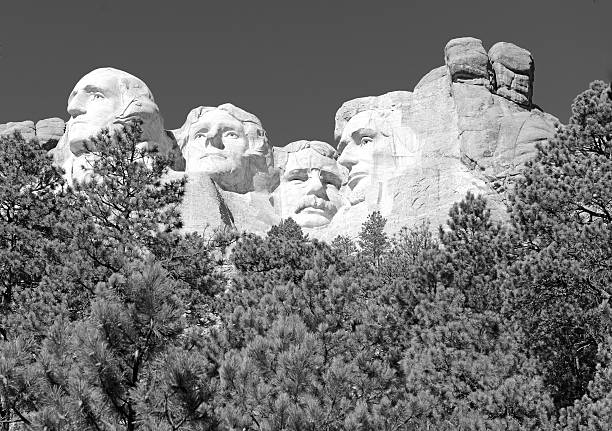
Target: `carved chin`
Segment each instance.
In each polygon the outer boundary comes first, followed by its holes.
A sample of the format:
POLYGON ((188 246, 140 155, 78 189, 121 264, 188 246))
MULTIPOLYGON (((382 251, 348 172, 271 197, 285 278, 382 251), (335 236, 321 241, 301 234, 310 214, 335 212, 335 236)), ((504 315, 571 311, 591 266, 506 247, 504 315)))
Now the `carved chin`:
POLYGON ((189 172, 201 172, 212 176, 229 174, 239 169, 239 164, 234 160, 219 156, 207 156, 191 163, 189 163, 186 170, 189 172))
POLYGON ((105 128, 110 128, 111 132, 118 127, 113 127, 113 124, 108 122, 102 124, 98 124, 87 122, 71 123, 68 129, 68 140, 70 143, 84 141, 92 138, 96 136, 105 128))
POLYGON ((318 209, 310 208, 306 208, 299 213, 292 216, 296 223, 302 227, 309 228, 313 228, 325 226, 329 224, 333 215, 328 212, 330 211, 325 211, 318 209))

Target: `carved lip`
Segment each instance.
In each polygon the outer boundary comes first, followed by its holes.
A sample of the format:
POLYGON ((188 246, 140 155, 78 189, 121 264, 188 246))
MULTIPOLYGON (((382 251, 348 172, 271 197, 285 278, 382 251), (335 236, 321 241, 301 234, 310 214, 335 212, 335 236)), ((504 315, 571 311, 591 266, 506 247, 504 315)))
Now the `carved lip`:
POLYGON ((221 158, 225 159, 226 157, 223 153, 214 151, 207 151, 200 156, 200 159, 205 159, 203 158, 210 157, 221 158))
POLYGON ((331 212, 335 212, 335 207, 332 203, 328 201, 312 195, 306 195, 302 200, 297 207, 296 213, 307 212, 312 212, 322 214, 331 212))

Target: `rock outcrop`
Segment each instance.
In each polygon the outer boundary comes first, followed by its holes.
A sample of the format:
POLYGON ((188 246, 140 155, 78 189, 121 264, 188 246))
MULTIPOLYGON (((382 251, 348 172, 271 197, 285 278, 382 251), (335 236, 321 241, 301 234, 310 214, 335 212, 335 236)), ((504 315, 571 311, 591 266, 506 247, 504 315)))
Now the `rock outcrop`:
POLYGON ((444 50, 445 62, 452 82, 461 82, 490 87, 490 63, 486 52, 480 40, 472 37, 455 38, 448 42, 444 50))
POLYGON ((86 181, 89 174, 82 161, 95 156, 84 143, 104 127, 116 128, 127 118, 142 118, 145 149, 154 148, 168 155, 177 155, 174 168, 167 180, 184 176, 188 179, 182 210, 185 232, 208 232, 217 227, 264 233, 283 218, 293 217, 309 235, 329 241, 339 234, 355 237, 368 215, 376 209, 387 219, 387 231, 392 232, 428 219, 433 229, 446 221, 450 205, 463 198, 468 191, 486 196, 495 216, 505 218, 504 195, 526 162, 534 156, 537 144, 553 137, 556 118, 542 111, 533 103, 534 61, 530 52, 511 43, 498 42, 487 52, 479 38, 463 37, 449 41, 444 49, 445 64, 427 73, 411 91, 399 90, 378 96, 362 97, 345 102, 336 113, 334 135, 336 148, 322 141, 300 140, 283 147, 272 147, 261 121, 253 114, 231 104, 214 107, 200 106, 190 111, 182 127, 165 131, 162 117, 150 91, 143 81, 125 72, 110 68, 98 69, 87 74, 77 83, 68 100, 69 110, 73 115, 67 123, 57 118, 0 125, 0 136, 18 131, 28 138, 37 138, 45 148, 51 148, 56 164, 64 167, 69 181, 86 181), (90 93, 92 88, 103 88, 113 104, 101 104, 90 93))
POLYGON ((61 138, 65 130, 65 122, 60 118, 50 118, 41 120, 36 123, 36 136, 43 147, 49 150, 55 146, 61 138))
POLYGON ((36 138, 41 146, 48 150, 54 147, 63 134, 65 128, 65 124, 63 120, 59 118, 49 118, 38 121, 36 124, 32 121, 11 122, 4 124, 0 124, 0 136, 6 136, 18 132, 27 140, 36 138))
MULTIPOLYGON (((335 138, 339 143, 344 129, 358 113, 380 110, 399 111, 392 128, 396 130, 410 129, 416 133, 420 153, 418 163, 411 162, 411 166, 397 166, 395 175, 382 181, 372 181, 362 200, 339 212, 337 223, 332 223, 323 237, 329 238, 342 233, 356 235, 365 216, 374 210, 379 210, 388 220, 387 229, 391 231, 429 219, 434 227, 445 222, 450 205, 463 198, 468 191, 486 195, 495 215, 502 219, 505 215, 503 203, 506 191, 527 160, 535 156, 536 144, 553 136, 556 118, 534 107, 531 102, 533 88, 534 64, 530 53, 512 44, 498 43, 487 54, 480 40, 472 38, 460 38, 449 41, 445 49, 445 65, 433 70, 423 77, 412 92, 396 91, 376 97, 359 98, 344 103, 336 115, 335 138), (506 74, 501 78, 496 77, 497 69, 506 74)), ((351 194, 345 185, 344 194, 351 194)))
POLYGON ((506 98, 522 106, 530 108, 532 101, 534 74, 535 68, 533 59, 530 52, 511 43, 503 42, 498 42, 489 49, 489 58, 495 74, 495 82, 496 94, 506 98))
POLYGON ((24 121, 16 122, 9 122, 5 124, 0 125, 0 135, 4 136, 11 135, 18 132, 27 140, 35 138, 36 134, 34 122, 29 120, 24 121))

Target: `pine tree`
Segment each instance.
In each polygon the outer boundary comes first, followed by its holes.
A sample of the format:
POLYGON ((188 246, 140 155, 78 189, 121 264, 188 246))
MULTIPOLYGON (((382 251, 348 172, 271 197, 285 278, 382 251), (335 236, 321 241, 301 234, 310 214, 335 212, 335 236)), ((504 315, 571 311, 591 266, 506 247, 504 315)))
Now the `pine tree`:
POLYGON ((363 223, 362 228, 359 234, 357 243, 363 254, 369 258, 373 265, 377 268, 381 266, 383 256, 389 245, 389 241, 384 229, 387 220, 377 211, 375 211, 368 216, 367 220, 363 223))
POLYGON ((63 189, 64 185, 60 170, 51 165, 51 161, 36 141, 26 141, 20 134, 9 137, 0 137, 0 338, 7 338, 10 324, 7 320, 15 313, 19 313, 22 305, 17 298, 36 288, 48 270, 48 263, 55 245, 53 232, 56 225, 62 222, 64 210, 66 206, 66 195, 63 189))
POLYGON ((182 196, 183 181, 168 182, 163 180, 169 160, 142 151, 139 146, 141 130, 139 124, 131 124, 115 136, 105 132, 94 139, 93 179, 66 192, 61 221, 53 226, 52 258, 45 263, 46 272, 38 284, 14 302, 23 304, 18 315, 14 313, 13 327, 21 329, 0 345, 0 363, 2 406, 10 411, 10 419, 34 429, 134 429, 145 424, 151 429, 176 429, 178 423, 185 429, 207 429, 216 423, 210 408, 211 396, 200 383, 208 381, 210 370, 197 359, 203 357, 198 339, 210 320, 213 298, 223 284, 211 256, 214 248, 221 245, 196 236, 181 237, 176 230, 180 225, 177 208, 182 196), (52 292, 50 299, 58 306, 45 309, 46 292, 52 292))
MULTIPOLYGON (((253 429, 303 429, 320 428, 329 429, 367 427, 368 420, 384 417, 391 401, 385 396, 396 381, 394 373, 379 355, 379 340, 368 340, 360 329, 367 316, 364 312, 373 290, 360 284, 368 280, 344 276, 349 268, 341 256, 328 245, 296 235, 278 235, 276 230, 264 238, 246 234, 238 243, 233 257, 238 273, 223 300, 225 307, 220 328, 214 332, 220 366, 219 373, 222 395, 218 409, 226 427, 253 429)), ((397 414, 386 421, 390 424, 397 420, 397 414)))
POLYGON ((514 297, 512 309, 528 337, 528 345, 546 365, 546 380, 554 390, 556 406, 567 406, 584 394, 595 370, 598 343, 603 342, 609 328, 601 314, 601 305, 609 299, 612 282, 612 138, 612 103, 607 86, 602 81, 594 81, 588 89, 577 97, 572 106, 572 114, 568 126, 560 126, 554 138, 549 143, 538 145, 538 154, 525 172, 523 180, 518 183, 512 201, 511 214, 521 247, 516 264, 511 268, 514 297))
POLYGON ((403 363, 405 376, 404 385, 406 393, 404 401, 409 419, 407 429, 433 429, 445 430, 462 429, 471 430, 490 429, 541 429, 549 423, 548 417, 553 411, 552 401, 546 390, 538 371, 538 363, 522 352, 519 333, 504 320, 500 314, 491 311, 475 312, 462 306, 466 301, 461 293, 455 289, 439 286, 435 294, 423 297, 415 309, 415 322, 411 329, 413 337, 405 353, 403 363))
POLYGON ((475 196, 469 192, 461 202, 453 204, 449 212, 448 229, 440 229, 440 240, 443 250, 437 263, 438 278, 444 285, 460 290, 465 298, 464 306, 479 312, 490 310, 500 313, 507 297, 505 283, 508 264, 513 261, 514 246, 511 232, 502 227, 501 223, 492 220, 486 201, 481 195, 475 196))
POLYGON ((337 235, 334 239, 331 244, 332 247, 340 252, 346 256, 350 256, 357 252, 357 248, 353 240, 347 236, 341 235, 337 235))

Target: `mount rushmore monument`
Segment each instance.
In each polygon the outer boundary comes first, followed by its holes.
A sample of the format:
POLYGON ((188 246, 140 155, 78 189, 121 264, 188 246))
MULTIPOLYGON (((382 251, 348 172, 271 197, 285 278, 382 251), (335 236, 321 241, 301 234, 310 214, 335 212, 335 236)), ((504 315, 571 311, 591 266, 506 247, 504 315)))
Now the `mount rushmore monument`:
POLYGON ((86 142, 104 128, 117 129, 131 119, 138 118, 143 122, 143 149, 175 157, 169 178, 188 177, 182 211, 185 232, 202 232, 208 227, 232 226, 240 230, 262 233, 281 220, 291 216, 310 236, 329 240, 340 234, 354 237, 370 212, 377 210, 387 219, 387 231, 392 232, 428 219, 433 227, 445 222, 451 203, 461 200, 468 191, 486 195, 494 214, 503 218, 505 192, 526 161, 535 155, 537 143, 552 138, 556 118, 544 112, 532 100, 535 68, 531 53, 511 43, 499 42, 486 51, 479 39, 465 37, 451 40, 444 49, 444 65, 426 74, 412 91, 394 91, 383 95, 357 98, 346 102, 336 111, 333 143, 303 139, 292 143, 270 142, 262 121, 253 114, 229 103, 218 106, 198 106, 188 111, 184 124, 175 129, 167 129, 152 92, 142 80, 126 72, 111 68, 97 69, 86 74, 69 94, 67 110, 70 117, 67 122, 57 118, 0 125, 0 135, 19 131, 27 138, 36 137, 52 156, 55 164, 63 168, 68 183, 86 181, 91 175, 91 160, 97 155, 86 142))

